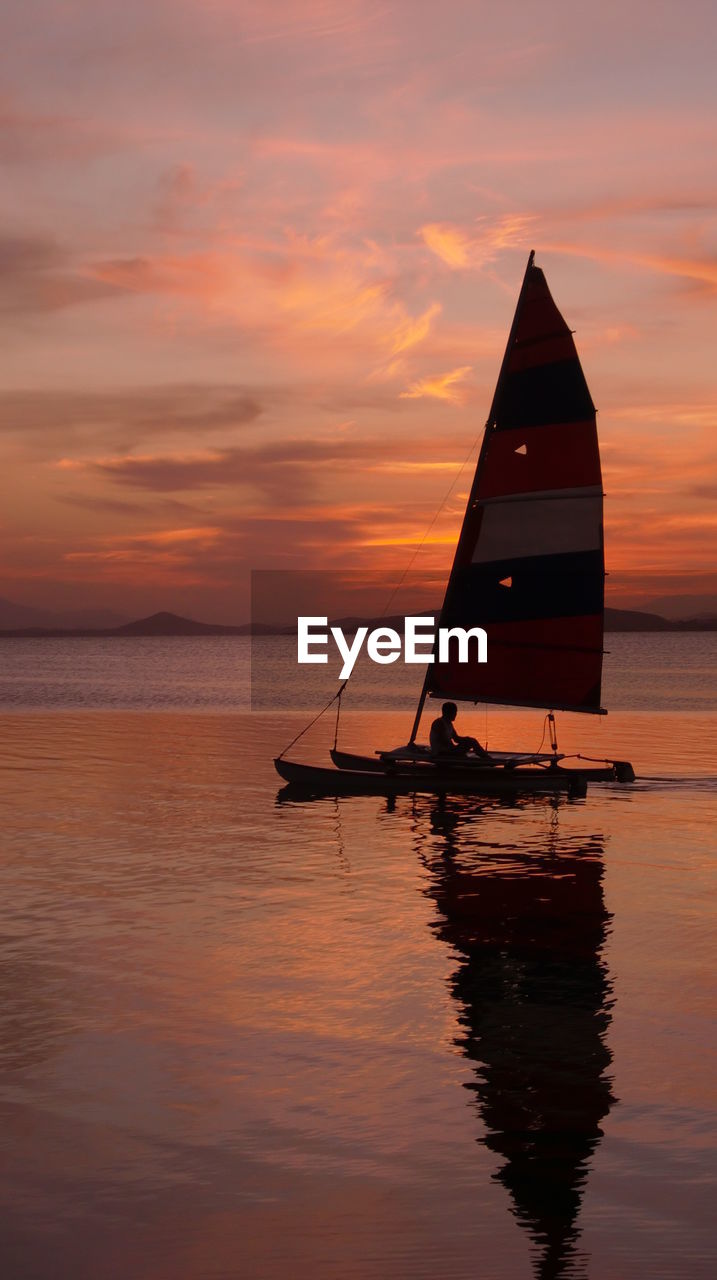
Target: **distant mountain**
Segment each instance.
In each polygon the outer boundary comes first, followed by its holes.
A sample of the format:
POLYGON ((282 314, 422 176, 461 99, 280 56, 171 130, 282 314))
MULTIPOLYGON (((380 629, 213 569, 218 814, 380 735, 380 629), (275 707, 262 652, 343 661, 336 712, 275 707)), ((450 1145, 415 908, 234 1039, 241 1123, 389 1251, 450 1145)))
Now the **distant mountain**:
POLYGON ((85 627, 30 626, 0 629, 0 637, 30 638, 53 637, 81 638, 96 637, 118 638, 164 636, 235 635, 247 635, 251 627, 224 626, 204 623, 167 612, 159 612, 146 618, 112 627, 85 627))
POLYGON ((22 605, 0 597, 0 628, 5 629, 48 625, 48 612, 22 605))
POLYGON ((158 612, 146 618, 117 627, 106 633, 118 636, 174 636, 221 635, 235 635, 244 633, 242 628, 204 623, 168 612, 158 612))
POLYGON ((645 607, 648 611, 656 613, 672 620, 690 620, 707 616, 717 617, 717 594, 712 592, 698 594, 694 593, 679 595, 675 594, 658 596, 645 601, 645 607))
POLYGON ((605 630, 609 632, 643 631, 668 631, 674 629, 674 624, 663 617, 653 613, 605 608, 605 630))
POLYGON ((717 614, 702 614, 696 617, 677 621, 673 625, 674 628, 681 631, 708 631, 717 630, 717 614))

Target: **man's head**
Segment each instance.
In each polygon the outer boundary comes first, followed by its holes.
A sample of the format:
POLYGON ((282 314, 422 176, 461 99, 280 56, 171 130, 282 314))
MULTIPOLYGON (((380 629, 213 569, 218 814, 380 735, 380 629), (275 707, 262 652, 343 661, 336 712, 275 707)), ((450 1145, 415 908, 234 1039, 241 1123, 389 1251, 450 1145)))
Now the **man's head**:
POLYGON ((451 702, 445 702, 442 707, 442 716, 451 722, 454 721, 457 715, 457 707, 455 703, 451 702))

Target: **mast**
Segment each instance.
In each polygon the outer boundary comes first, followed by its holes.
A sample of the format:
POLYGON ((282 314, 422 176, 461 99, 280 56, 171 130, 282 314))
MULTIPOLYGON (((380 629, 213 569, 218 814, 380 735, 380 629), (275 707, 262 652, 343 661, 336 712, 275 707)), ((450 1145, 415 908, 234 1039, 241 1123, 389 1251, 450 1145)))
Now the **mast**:
MULTIPOLYGON (((466 515, 471 510, 476 498, 500 395, 505 380, 511 349, 515 338, 530 271, 534 263, 535 251, 531 249, 526 267, 491 404, 485 425, 483 438, 472 485, 466 509, 466 515)), ((430 664, 427 667, 409 741, 409 746, 415 742, 429 689, 430 664)), ((450 582, 460 561, 463 548, 467 535, 468 523, 465 517, 459 537, 449 577, 450 582)))

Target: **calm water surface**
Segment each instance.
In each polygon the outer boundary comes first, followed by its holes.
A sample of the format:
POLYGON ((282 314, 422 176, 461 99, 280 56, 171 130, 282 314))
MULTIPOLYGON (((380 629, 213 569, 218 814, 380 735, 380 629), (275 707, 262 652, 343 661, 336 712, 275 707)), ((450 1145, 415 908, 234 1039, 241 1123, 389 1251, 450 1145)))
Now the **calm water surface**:
MULTIPOLYGON (((98 638, 94 639, 0 639, 0 709, 70 709, 81 708, 122 709, 237 710, 253 709, 295 709, 313 712, 337 690, 340 664, 332 644, 328 666, 297 666, 295 638, 283 637, 244 638, 240 637, 98 638)), ((602 703, 611 709, 717 711, 717 632, 672 634, 607 634, 602 703)), ((415 707, 424 669, 399 662, 389 667, 372 664, 363 654, 351 675, 350 699, 353 706, 401 710, 415 707)))
MULTIPOLYGON (((283 794, 270 761, 305 719, 296 713, 246 714, 226 705, 227 670, 205 660, 206 689, 184 654, 188 692, 170 694, 174 670, 166 655, 164 684, 152 658, 143 675, 163 709, 66 709, 42 710, 33 677, 47 692, 71 678, 69 668, 15 656, 13 708, 1 714, 0 797, 3 905, 0 1019, 4 1275, 15 1280, 212 1280, 461 1277, 502 1280, 569 1277, 707 1280, 715 1271, 713 1214, 714 876, 717 777, 712 650, 702 648, 663 692, 686 709, 617 710, 605 720, 564 716, 558 725, 565 745, 632 757, 642 778, 634 787, 592 787, 585 801, 357 797, 296 803, 283 794), (182 710, 182 698, 218 697, 222 710, 182 710)), ((344 716, 343 742, 368 749, 405 738, 406 715, 379 711, 344 716)), ((489 712, 490 740, 538 746, 540 715, 489 712)), ((300 748, 304 755, 323 756, 334 726, 321 722, 300 748)), ((105 663, 104 698, 121 707, 131 681, 111 679, 105 663)), ((665 671, 659 651, 642 649, 642 670, 665 671)), ((482 732, 484 712, 464 717, 482 732)))

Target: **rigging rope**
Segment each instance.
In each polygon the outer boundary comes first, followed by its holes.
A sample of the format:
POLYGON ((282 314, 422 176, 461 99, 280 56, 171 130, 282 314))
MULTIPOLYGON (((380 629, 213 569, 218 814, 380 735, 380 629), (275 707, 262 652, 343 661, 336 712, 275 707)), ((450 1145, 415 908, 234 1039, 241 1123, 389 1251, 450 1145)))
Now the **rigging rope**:
POLYGON ((341 707, 341 699, 343 691, 348 681, 347 679, 342 686, 337 696, 337 706, 335 728, 333 750, 336 751, 338 739, 339 722, 341 707))
POLYGON ((554 713, 551 711, 545 714, 543 722, 543 729, 540 743, 535 754, 537 755, 541 753, 545 739, 547 729, 549 724, 551 725, 551 735, 550 742, 553 754, 557 754, 557 735, 555 725, 555 720, 554 713))
POLYGON ((391 604, 403 585, 436 522, 441 514, 446 504, 482 437, 482 433, 474 439, 469 451, 456 474, 429 524, 414 551, 399 581, 393 589, 381 613, 381 618, 386 615, 391 604))
MULTIPOLYGON (((281 760, 288 750, 307 733, 310 728, 323 716, 336 699, 339 699, 339 707, 341 696, 349 680, 346 680, 323 708, 319 712, 283 749, 277 758, 281 760)), ((337 717, 337 725, 336 732, 338 732, 338 714, 337 717)))
MULTIPOLYGON (((459 468, 435 513, 413 553, 397 584, 393 589, 380 615, 381 618, 385 617, 391 604, 400 590, 434 526, 480 441, 481 436, 477 436, 473 442, 468 453, 459 468)), ((341 704, 341 697, 348 682, 347 678, 338 691, 321 710, 281 752, 278 759, 282 758, 286 753, 325 713, 336 699, 338 701, 334 740, 334 751, 337 745, 339 720, 341 704)))

